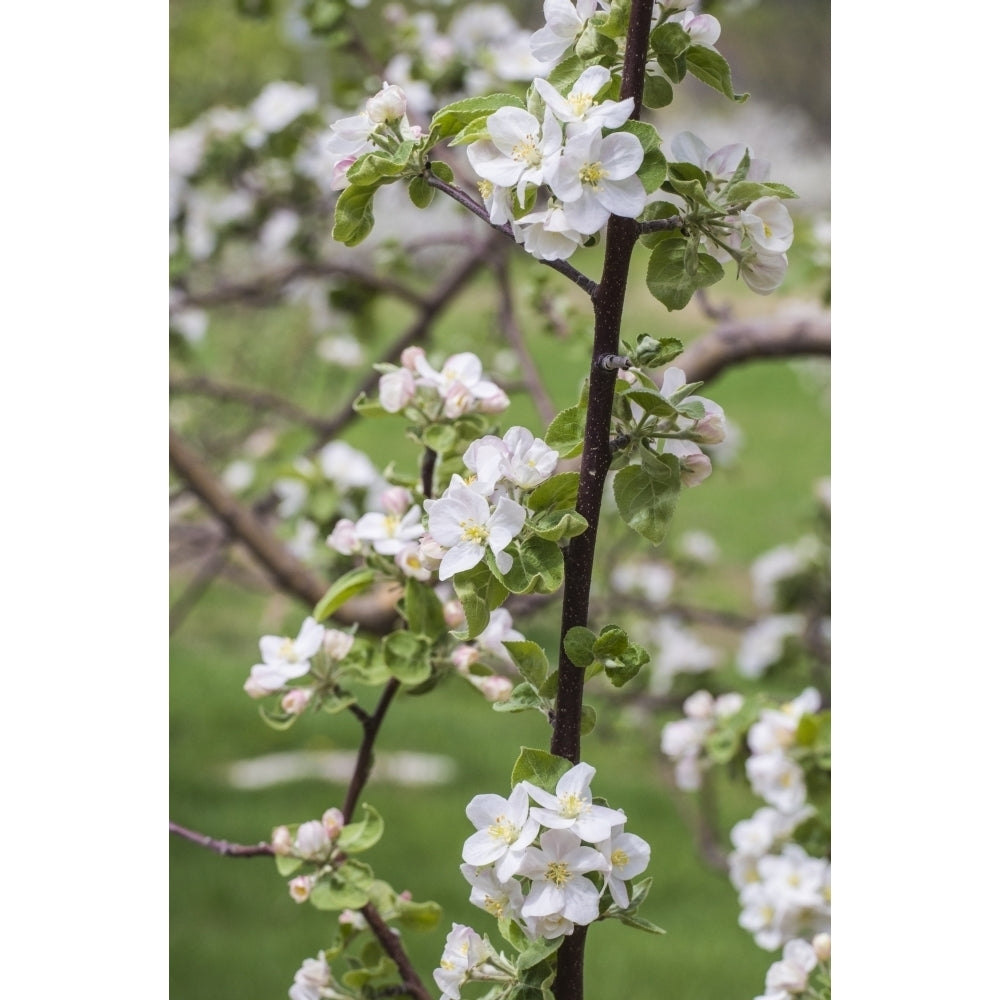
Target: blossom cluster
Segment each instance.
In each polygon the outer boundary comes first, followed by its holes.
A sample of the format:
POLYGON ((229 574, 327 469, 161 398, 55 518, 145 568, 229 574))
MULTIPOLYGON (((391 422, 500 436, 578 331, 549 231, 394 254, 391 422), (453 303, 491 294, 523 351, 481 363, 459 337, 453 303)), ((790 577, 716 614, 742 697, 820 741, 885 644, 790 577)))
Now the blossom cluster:
POLYGON ((597 100, 611 83, 611 71, 600 65, 587 67, 564 97, 541 76, 532 85, 545 106, 540 120, 524 107, 502 107, 486 119, 487 137, 469 144, 467 152, 471 166, 481 179, 479 187, 493 225, 511 224, 515 238, 533 255, 545 260, 566 259, 591 236, 602 229, 612 214, 635 219, 646 205, 646 190, 637 174, 645 156, 640 139, 628 132, 603 132, 621 127, 630 117, 635 101, 597 100), (542 188, 551 192, 545 205, 529 204, 542 188))
POLYGON ((295 638, 267 635, 261 638, 259 644, 262 662, 252 667, 250 675, 244 685, 244 691, 253 698, 258 699, 282 691, 281 710, 291 716, 302 714, 318 690, 315 686, 289 686, 289 682, 311 675, 318 681, 321 677, 314 669, 313 660, 321 651, 328 664, 334 664, 347 656, 354 643, 354 634, 337 629, 327 629, 310 616, 306 618, 295 638))
POLYGON ((482 361, 472 352, 461 352, 447 357, 439 371, 431 366, 422 347, 411 346, 403 351, 400 366, 385 365, 378 384, 379 403, 388 413, 398 413, 411 406, 430 421, 441 416, 452 419, 475 412, 495 414, 505 411, 511 402, 499 385, 483 377, 482 361))
MULTIPOLYGON (((332 807, 325 811, 320 819, 300 823, 294 833, 286 826, 278 826, 272 833, 271 846, 276 856, 283 857, 292 857, 322 865, 330 859, 337 841, 344 827, 344 816, 340 809, 332 807)), ((317 880, 317 874, 304 874, 293 877, 288 883, 289 893, 295 902, 302 903, 309 899, 317 880)))
POLYGON ((589 924, 600 916, 602 899, 625 910, 630 904, 628 881, 646 869, 650 854, 649 845, 638 836, 624 832, 625 812, 594 803, 590 787, 596 769, 580 762, 560 777, 552 794, 525 780, 515 785, 508 799, 496 794, 479 794, 470 801, 465 813, 477 830, 463 844, 461 872, 472 887, 470 902, 498 918, 517 922, 530 939, 553 939, 573 932, 576 926, 589 924))
POLYGON ((337 988, 325 955, 322 951, 314 958, 306 958, 300 968, 295 974, 293 984, 288 993, 289 1000, 334 1000, 345 995, 337 988))
POLYGON ((680 788, 690 791, 696 790, 701 787, 703 773, 708 763, 704 749, 707 738, 715 729, 719 721, 735 714, 744 706, 743 696, 737 693, 727 693, 715 698, 707 690, 698 690, 683 702, 684 718, 667 723, 663 729, 661 737, 661 751, 675 763, 675 780, 680 788))
MULTIPOLYGON (((793 241, 793 224, 789 212, 777 195, 765 195, 754 200, 745 207, 721 219, 714 219, 702 227, 701 248, 721 263, 735 258, 739 263, 741 277, 751 289, 759 294, 769 294, 781 284, 788 267, 787 252, 793 241)), ((671 142, 671 153, 676 160, 693 164, 706 174, 705 193, 710 200, 725 203, 725 190, 743 163, 746 169, 743 180, 766 182, 770 175, 770 162, 753 157, 751 149, 742 144, 730 144, 713 151, 697 136, 690 132, 681 132, 671 142)))
POLYGON ((520 502, 525 491, 534 489, 554 473, 559 459, 558 453, 524 427, 514 426, 501 437, 487 435, 471 443, 463 455, 463 461, 471 474, 468 481, 455 473, 440 498, 424 500, 429 539, 440 548, 439 579, 446 580, 479 564, 485 557, 487 548, 492 552, 500 573, 508 573, 514 558, 504 549, 522 532, 528 511, 520 502))
POLYGON ((754 1000, 790 1000, 794 997, 806 994, 819 1000, 829 1000, 831 993, 829 966, 831 955, 831 942, 830 933, 816 934, 810 942, 798 937, 785 943, 781 959, 771 965, 765 976, 765 993, 758 996, 754 1000))
POLYGON ((516 968, 484 938, 468 926, 454 923, 447 937, 441 960, 433 975, 436 984, 442 992, 442 1000, 460 1000, 460 989, 468 980, 503 982, 513 982, 516 977, 516 968))

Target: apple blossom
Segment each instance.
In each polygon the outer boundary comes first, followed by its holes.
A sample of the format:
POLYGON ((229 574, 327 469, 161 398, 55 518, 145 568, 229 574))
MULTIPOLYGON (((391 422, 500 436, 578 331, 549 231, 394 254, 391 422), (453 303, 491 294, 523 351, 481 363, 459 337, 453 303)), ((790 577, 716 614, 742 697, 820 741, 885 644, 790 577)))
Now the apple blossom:
POLYGON ((693 441, 681 439, 665 439, 662 443, 662 453, 675 455, 680 461, 681 482, 684 486, 693 487, 698 485, 706 479, 712 470, 711 460, 693 441))
POLYGON ((691 43, 711 48, 721 35, 721 25, 717 18, 710 14, 696 14, 688 10, 667 17, 667 23, 679 23, 691 39, 691 43))
POLYGON ((618 827, 613 830, 610 838, 595 845, 608 861, 610 870, 607 875, 606 885, 615 904, 624 909, 630 905, 626 882, 644 871, 648 865, 650 857, 650 846, 645 840, 633 834, 623 832, 623 827, 618 827))
POLYGON ((597 8, 607 9, 608 5, 600 0, 576 0, 575 4, 570 0, 544 0, 543 9, 545 25, 530 37, 531 52, 541 61, 548 63, 557 61, 573 43, 597 8))
POLYGON ((330 835, 322 820, 311 820, 300 825, 296 834, 294 845, 294 850, 297 855, 306 858, 322 860, 329 854, 332 844, 330 835))
POLYGON ((565 98, 545 79, 539 78, 534 79, 534 87, 556 118, 567 124, 567 135, 572 135, 579 131, 603 128, 611 129, 618 128, 628 119, 634 107, 634 98, 618 101, 606 100, 596 105, 596 96, 611 80, 610 70, 603 66, 597 65, 588 67, 573 84, 565 98))
POLYGON ((452 930, 447 937, 439 967, 433 973, 434 980, 443 995, 451 1000, 460 1000, 459 990, 475 968, 487 962, 492 955, 483 940, 473 929, 453 922, 452 930))
POLYGON ((298 635, 294 640, 287 637, 265 636, 260 639, 260 650, 264 662, 253 667, 251 671, 252 687, 256 690, 278 691, 289 680, 300 677, 309 672, 311 665, 310 660, 321 648, 325 629, 311 617, 307 617, 301 627, 298 635))
POLYGON ((293 843, 289 827, 282 825, 275 828, 272 832, 271 844, 273 852, 277 855, 289 855, 292 853, 293 843))
POLYGON ((313 689, 307 688, 295 687, 283 695, 280 704, 283 711, 291 715, 299 715, 304 712, 313 694, 313 689))
POLYGON ((330 807, 322 814, 321 821, 326 831, 331 840, 334 841, 338 838, 344 826, 345 818, 341 810, 336 807, 330 807))
POLYGON ((552 168, 549 183, 555 196, 561 199, 568 224, 583 234, 595 233, 602 228, 612 214, 629 218, 637 217, 646 205, 646 193, 642 183, 636 175, 644 156, 639 138, 629 133, 613 133, 605 138, 598 129, 577 134, 568 138, 561 156, 552 168))
POLYGON ((532 885, 521 909, 523 917, 560 917, 579 925, 589 924, 597 919, 600 895, 598 889, 585 875, 591 872, 609 873, 612 865, 601 852, 592 847, 584 847, 580 837, 568 829, 550 829, 540 835, 540 847, 527 847, 519 872, 531 879, 532 885))
POLYGON ((378 388, 379 403, 388 413, 397 413, 410 403, 416 393, 416 388, 412 372, 405 368, 400 368, 395 371, 382 374, 379 379, 378 388))
POLYGON ((288 886, 289 893, 292 899, 297 903, 302 903, 308 900, 316 881, 315 876, 307 875, 301 875, 293 878, 289 881, 288 886))
POLYGON ((477 174, 496 185, 516 188, 519 203, 524 206, 527 183, 539 185, 547 182, 549 173, 558 155, 562 142, 562 133, 558 122, 550 109, 546 108, 542 123, 529 112, 521 108, 507 106, 499 109, 486 119, 486 128, 490 138, 475 141, 467 147, 468 160, 477 174))
POLYGON ((766 973, 765 986, 768 993, 777 993, 783 990, 795 994, 804 992, 808 984, 809 974, 818 962, 812 945, 801 939, 794 939, 785 943, 781 960, 773 964, 766 973))
POLYGON ((293 985, 288 992, 289 1000, 329 1000, 340 995, 330 986, 333 982, 329 966, 322 950, 315 959, 309 958, 305 959, 294 977, 293 985))
POLYGON ((500 573, 507 573, 513 564, 513 556, 502 551, 521 531, 527 515, 525 508, 506 497, 501 497, 493 512, 485 499, 469 487, 456 475, 441 498, 423 502, 429 517, 429 531, 433 538, 447 550, 439 568, 439 578, 444 581, 457 573, 472 568, 484 558, 487 545, 493 551, 500 573))
POLYGON ((419 506, 413 505, 402 518, 396 513, 367 512, 355 524, 355 535, 362 542, 370 542, 376 553, 392 556, 399 552, 408 542, 417 540, 423 535, 424 531, 421 521, 421 512, 419 506))
MULTIPOLYGON (((715 401, 699 395, 688 395, 683 398, 684 403, 698 403, 704 408, 704 416, 697 418, 678 416, 676 422, 678 430, 697 443, 706 444, 716 444, 725 440, 726 424, 723 408, 715 401)), ((668 399, 686 385, 686 375, 682 369, 672 365, 663 374, 659 393, 664 399, 668 399)))
POLYGON ((513 224, 513 230, 516 241, 524 246, 526 250, 538 259, 549 261, 560 259, 568 259, 584 241, 584 235, 571 226, 563 208, 556 206, 552 206, 527 214, 513 224))
POLYGON ((594 804, 590 790, 590 783, 597 769, 581 761, 560 777, 556 785, 554 795, 528 782, 524 783, 529 794, 540 805, 531 809, 531 814, 541 825, 554 829, 566 829, 593 843, 607 839, 613 828, 623 823, 627 818, 623 812, 594 804))
POLYGON ((331 661, 339 661, 346 657, 353 645, 355 638, 354 634, 338 629, 327 629, 322 643, 324 651, 331 661))
POLYGON ((509 799, 490 793, 476 795, 466 808, 466 815, 478 831, 465 840, 462 857, 466 863, 480 866, 495 863, 497 878, 504 883, 517 872, 527 847, 534 839, 540 825, 531 815, 527 790, 522 783, 514 787, 509 799))
POLYGON ((787 256, 783 253, 770 253, 758 251, 744 256, 740 265, 740 275, 751 290, 762 295, 770 294, 781 284, 788 267, 787 256))
POLYGON ((520 883, 515 877, 502 882, 498 877, 493 867, 476 866, 471 864, 461 864, 460 871, 472 887, 470 902, 489 913, 498 919, 519 918, 524 899, 524 894, 520 883))
POLYGON ((405 576, 422 582, 430 579, 433 567, 428 566, 422 558, 420 545, 416 542, 407 542, 394 556, 394 561, 405 576))

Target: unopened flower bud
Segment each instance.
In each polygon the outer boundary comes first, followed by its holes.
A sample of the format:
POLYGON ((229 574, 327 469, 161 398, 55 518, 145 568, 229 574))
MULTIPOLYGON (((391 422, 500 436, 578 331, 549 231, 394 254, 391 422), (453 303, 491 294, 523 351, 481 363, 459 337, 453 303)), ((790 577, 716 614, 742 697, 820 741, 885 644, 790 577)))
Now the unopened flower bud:
POLYGON ((731 692, 720 695, 716 700, 715 705, 715 714, 717 718, 725 718, 736 714, 742 707, 744 703, 744 697, 740 694, 735 692, 731 692))
POLYGON ((414 542, 405 545, 394 557, 394 562, 407 577, 411 577, 422 582, 428 580, 431 575, 431 569, 425 566, 421 558, 420 546, 414 542))
POLYGON ((403 367, 411 371, 416 371, 418 360, 426 359, 426 352, 422 347, 416 346, 411 346, 404 349, 401 355, 400 362, 403 367))
POLYGON ((443 607, 444 619, 449 628, 456 629, 465 621, 465 613, 460 601, 455 598, 444 603, 443 607))
POLYGON ((355 522, 348 519, 342 518, 336 522, 333 530, 326 540, 326 544, 333 549, 343 555, 353 555, 360 551, 361 546, 355 532, 355 522))
POLYGON ((299 826, 295 840, 294 847, 297 854, 306 858, 323 858, 328 854, 331 847, 331 839, 323 822, 316 820, 303 823, 299 826))
POLYGON ((507 394, 502 390, 498 388, 496 392, 484 398, 480 399, 478 408, 481 412, 489 414, 496 414, 505 411, 510 405, 510 400, 507 394))
POLYGON ((377 123, 398 121, 405 114, 407 102, 405 94, 399 86, 384 84, 382 89, 373 97, 366 102, 365 113, 370 120, 377 123))
POLYGON ((378 386, 379 403, 388 413, 396 413, 402 410, 413 398, 416 392, 416 385, 411 371, 405 367, 398 370, 381 375, 378 386))
POLYGON ((273 693, 273 690, 262 685, 251 675, 246 681, 243 686, 243 690, 252 698, 259 699, 273 693))
POLYGON ((336 841, 344 827, 344 816, 341 810, 335 807, 331 807, 324 812, 321 821, 327 833, 332 841, 336 841))
POLYGON ((420 538, 419 543, 421 562, 426 566, 432 568, 437 568, 446 553, 446 551, 442 545, 429 535, 425 534, 420 538))
POLYGON ((714 700, 711 694, 705 690, 699 690, 688 697, 683 704, 684 712, 688 717, 698 719, 711 719, 714 714, 714 700))
POLYGON ((340 912, 338 920, 341 925, 353 927, 358 930, 365 930, 368 926, 367 922, 362 914, 358 911, 350 909, 346 909, 340 912))
POLYGON ((379 499, 380 504, 384 512, 391 514, 404 515, 413 504, 410 491, 401 486, 392 486, 382 492, 379 499))
POLYGON ((296 687, 286 693, 281 700, 281 707, 284 712, 293 715, 300 715, 306 708, 313 694, 313 688, 300 688, 296 687))
POLYGON ((282 825, 275 828, 272 832, 271 845, 274 852, 279 855, 290 855, 293 845, 291 834, 287 826, 282 825))
POLYGON ((823 932, 816 935, 812 941, 812 946, 815 953, 817 960, 824 963, 829 962, 831 955, 831 934, 823 932))
POLYGON ((480 657, 479 651, 476 646, 467 644, 457 646, 451 655, 451 661, 458 671, 460 673, 467 675, 471 664, 477 662, 480 657))
POLYGON ((512 694, 513 685, 509 678, 497 675, 492 675, 481 679, 478 685, 487 701, 492 702, 502 702, 508 700, 512 694))
POLYGON ((308 900, 315 883, 314 876, 302 875, 294 877, 288 884, 289 892, 292 899, 297 903, 302 903, 308 900))

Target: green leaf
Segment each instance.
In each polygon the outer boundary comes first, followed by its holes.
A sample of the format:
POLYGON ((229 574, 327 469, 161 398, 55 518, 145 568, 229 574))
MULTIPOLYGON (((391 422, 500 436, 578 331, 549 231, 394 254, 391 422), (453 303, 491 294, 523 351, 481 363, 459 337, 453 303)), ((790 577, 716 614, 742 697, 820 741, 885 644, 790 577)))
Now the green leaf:
POLYGON ((669 81, 663 76, 647 74, 644 81, 643 96, 643 105, 651 109, 658 109, 670 105, 673 98, 673 89, 669 81))
POLYGON ((470 144, 482 139, 489 140, 490 136, 487 124, 489 115, 482 115, 470 121, 449 143, 450 148, 470 144))
POLYGON ((647 194, 651 194, 659 189, 667 175, 667 163, 663 154, 658 150, 651 150, 645 154, 644 158, 636 174, 642 183, 647 194))
POLYGON ((675 456, 669 455, 663 459, 672 459, 674 472, 668 477, 653 475, 645 466, 631 465, 616 473, 613 484, 613 492, 618 509, 626 524, 640 535, 656 545, 663 541, 674 512, 681 486, 679 465, 675 456))
POLYGON ((686 52, 687 67, 693 76, 738 103, 743 103, 748 99, 749 94, 736 95, 733 90, 730 67, 725 58, 715 50, 704 46, 693 44, 686 52))
POLYGON ((417 176, 412 178, 408 186, 408 193, 411 200, 416 207, 421 208, 426 208, 432 201, 434 194, 434 190, 424 176, 417 176))
POLYGON ((683 344, 678 338, 655 338, 643 332, 638 338, 633 360, 638 365, 649 368, 657 368, 669 363, 681 354, 684 349, 683 344))
POLYGON ((337 848, 347 853, 357 853, 368 849, 376 844, 380 840, 384 830, 384 821, 374 808, 366 804, 361 804, 365 816, 362 820, 350 823, 344 826, 336 844, 337 848))
POLYGON ((451 424, 432 424, 425 428, 421 436, 422 443, 431 450, 439 454, 448 452, 454 446, 458 436, 457 428, 451 424))
POLYGON ((579 472, 566 472, 554 475, 543 482, 531 492, 527 500, 527 507, 533 511, 540 511, 550 507, 558 510, 575 508, 579 482, 579 472))
POLYGON ((428 679, 432 671, 429 653, 429 641, 409 631, 396 631, 384 637, 382 641, 382 656, 386 666, 393 676, 405 684, 418 684, 428 679))
POLYGON ((449 164, 444 161, 436 160, 430 162, 429 166, 432 173, 446 183, 452 183, 454 179, 454 173, 449 164))
POLYGON ((375 188, 393 180, 403 171, 403 165, 394 157, 390 157, 378 152, 369 152, 358 158, 347 171, 347 179, 352 187, 365 188, 375 188))
POLYGON ((511 783, 512 790, 520 781, 527 781, 553 794, 559 778, 573 767, 572 762, 560 756, 553 755, 544 750, 522 747, 512 772, 511 783))
POLYGON ((492 575, 484 563, 457 574, 452 579, 457 598, 461 601, 466 618, 466 629, 455 633, 456 637, 462 640, 468 640, 476 637, 484 630, 489 622, 490 614, 487 597, 487 577, 492 575))
POLYGON ((509 591, 520 594, 529 593, 552 593, 562 585, 564 573, 563 554, 557 543, 540 536, 535 536, 525 540, 514 540, 512 554, 513 562, 510 570, 504 574, 497 573, 497 577, 509 591))
POLYGON ((720 280, 724 275, 722 265, 706 253, 698 253, 696 259, 696 269, 694 274, 689 274, 685 268, 685 247, 676 245, 676 241, 663 241, 653 248, 648 265, 646 278, 647 286, 652 294, 672 312, 685 307, 697 289, 707 287, 720 280))
POLYGON ((284 877, 291 875, 301 867, 304 862, 301 858, 294 857, 290 855, 275 855, 276 866, 279 874, 284 877))
POLYGON ((623 915, 617 918, 626 925, 654 934, 661 935, 667 934, 666 930, 651 922, 644 918, 632 915, 623 915))
POLYGON ((580 730, 581 736, 585 736, 592 732, 596 725, 597 715, 596 710, 590 704, 583 704, 581 711, 581 719, 580 730))
POLYGON ((405 595, 405 614, 410 631, 419 636, 425 637, 433 643, 445 633, 447 628, 444 618, 442 604, 432 587, 426 583, 422 583, 411 577, 407 579, 405 595))
POLYGON ((533 686, 525 681, 514 687, 508 699, 491 703, 494 711, 513 713, 535 709, 546 713, 549 705, 541 698, 533 686))
POLYGON ((629 133, 636 136, 640 141, 644 154, 653 151, 659 151, 662 144, 662 138, 658 130, 650 124, 629 119, 625 121, 618 131, 629 133))
POLYGON ((309 901, 316 909, 327 910, 357 909, 367 904, 369 897, 368 891, 374 880, 372 871, 370 867, 353 859, 349 859, 327 878, 317 883, 310 894, 309 901))
POLYGON ((374 223, 372 204, 376 188, 360 187, 350 185, 341 192, 336 203, 332 235, 334 239, 348 246, 356 246, 370 233, 374 223))
POLYGON ((589 667, 594 660, 594 648, 597 637, 590 629, 583 626, 574 626, 568 630, 563 642, 563 647, 567 656, 574 665, 583 669, 589 667))
POLYGON ((728 204, 739 204, 752 202, 762 197, 773 196, 788 199, 798 197, 792 189, 777 183, 744 181, 727 187, 724 193, 728 204))
POLYGON ((598 658, 615 657, 619 656, 627 650, 629 645, 628 634, 619 626, 610 624, 602 628, 593 645, 593 655, 598 658))
POLYGON ((576 81, 587 66, 575 53, 559 62, 547 76, 547 81, 561 94, 565 95, 576 81))
POLYGON ((641 664, 631 663, 624 663, 616 664, 610 663, 605 666, 605 672, 608 678, 614 687, 620 688, 630 680, 635 677, 641 668, 641 664))
POLYGON ((524 641, 506 641, 502 643, 510 654, 523 678, 530 684, 537 688, 542 684, 549 671, 549 665, 546 652, 535 642, 527 640, 524 641))
POLYGON ((560 936, 553 939, 539 938, 530 942, 526 949, 518 955, 516 967, 519 971, 524 971, 536 965, 555 953, 561 944, 564 937, 560 936))
POLYGON ((591 62, 605 56, 616 56, 619 48, 614 40, 599 32, 593 15, 588 21, 575 46, 574 50, 577 56, 585 62, 591 62))
POLYGON ((531 527, 537 536, 550 541, 557 542, 565 538, 571 538, 581 534, 587 530, 588 524, 584 517, 574 510, 555 510, 545 512, 532 520, 531 527))
POLYGON ((398 914, 395 919, 406 929, 418 931, 425 931, 432 930, 439 924, 442 913, 442 907, 434 901, 428 901, 419 903, 397 897, 398 914))
POLYGON ((547 429, 544 440, 547 445, 557 451, 561 458, 575 457, 582 452, 586 417, 586 407, 575 406, 564 410, 557 414, 547 429))
POLYGON ((676 411, 659 393, 644 389, 631 389, 623 393, 624 398, 636 404, 644 411, 655 416, 673 416, 676 411))
POLYGON ((375 572, 368 568, 359 568, 349 572, 336 581, 327 591, 314 608, 312 616, 318 622, 322 622, 331 615, 348 600, 352 597, 368 589, 375 580, 375 572))
POLYGON ((524 108, 524 102, 510 94, 498 93, 463 99, 441 108, 432 118, 429 131, 434 140, 458 134, 464 127, 477 118, 487 116, 502 107, 511 106, 524 108))

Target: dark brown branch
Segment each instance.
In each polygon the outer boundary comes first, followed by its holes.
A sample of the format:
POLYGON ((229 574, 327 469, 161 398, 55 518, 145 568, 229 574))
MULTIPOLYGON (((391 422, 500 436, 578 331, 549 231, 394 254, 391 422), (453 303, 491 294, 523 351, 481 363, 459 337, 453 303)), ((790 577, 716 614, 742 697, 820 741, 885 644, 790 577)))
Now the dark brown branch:
POLYGON ((541 378, 534 360, 527 347, 523 333, 515 312, 511 281, 510 269, 506 259, 495 267, 500 294, 499 323, 506 340, 511 344, 518 356, 523 382, 535 406, 543 425, 547 427, 555 416, 555 408, 541 378))
POLYGON ((195 576, 181 595, 170 607, 169 616, 168 634, 173 635, 214 581, 226 566, 229 557, 228 548, 230 541, 227 535, 222 541, 219 546, 202 565, 195 576))
POLYGON ((173 822, 169 822, 169 829, 170 833, 181 837, 224 856, 231 857, 247 857, 274 856, 272 844, 263 842, 253 845, 240 845, 217 839, 187 829, 173 822))
POLYGON ((355 766, 342 808, 345 822, 350 822, 362 791, 370 775, 374 759, 374 745, 378 732, 394 696, 399 688, 400 682, 393 677, 386 685, 374 711, 362 719, 363 737, 356 760, 355 766))
POLYGON ((383 920, 375 907, 369 902, 360 911, 382 947, 396 966, 407 992, 416 1000, 434 1000, 423 985, 402 945, 398 936, 383 920))
POLYGON ((672 363, 685 372, 688 381, 710 381, 734 364, 760 359, 814 355, 829 356, 831 351, 831 323, 829 314, 818 314, 807 317, 788 317, 776 316, 765 319, 735 321, 723 324, 697 340, 672 363))
POLYGON ((326 586, 269 531, 248 508, 244 506, 223 488, 209 469, 171 427, 169 443, 170 461, 176 472, 207 507, 234 535, 247 545, 281 589, 300 598, 311 606, 316 604, 327 590, 326 586))

